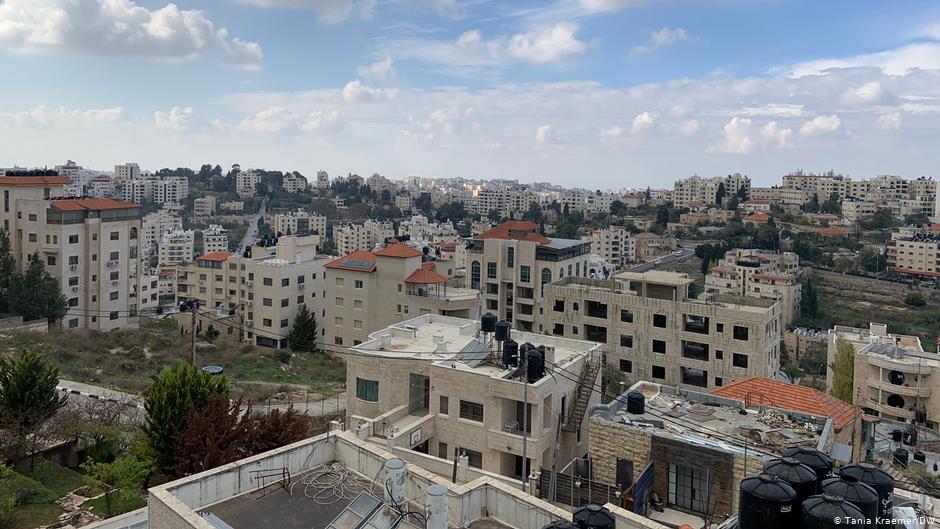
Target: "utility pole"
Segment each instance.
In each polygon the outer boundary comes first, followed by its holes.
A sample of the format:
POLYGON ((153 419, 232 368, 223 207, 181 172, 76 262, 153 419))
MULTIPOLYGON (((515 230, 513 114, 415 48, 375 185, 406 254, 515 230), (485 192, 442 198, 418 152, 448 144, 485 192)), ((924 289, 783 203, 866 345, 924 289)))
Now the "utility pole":
POLYGON ((190 361, 192 366, 195 367, 196 363, 196 316, 198 301, 194 300, 190 300, 191 314, 192 315, 191 322, 191 359, 190 361))
POLYGON ((523 417, 522 428, 523 434, 522 457, 522 490, 525 492, 528 488, 528 476, 529 472, 527 458, 528 422, 528 370, 527 366, 529 359, 529 353, 531 349, 527 349, 523 355, 524 400, 523 405, 523 417))

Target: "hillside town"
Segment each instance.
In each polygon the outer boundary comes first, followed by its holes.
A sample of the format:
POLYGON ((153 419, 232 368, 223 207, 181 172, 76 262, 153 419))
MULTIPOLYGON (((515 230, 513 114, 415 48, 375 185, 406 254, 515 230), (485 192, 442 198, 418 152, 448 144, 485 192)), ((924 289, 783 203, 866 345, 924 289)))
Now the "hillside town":
POLYGON ((935 523, 940 513, 940 200, 935 179, 792 172, 770 187, 756 187, 745 173, 677 179, 671 188, 582 189, 506 180, 336 175, 214 165, 147 170, 132 162, 94 171, 70 160, 52 167, 0 169, 0 409, 4 459, 0 478, 37 492, 14 495, 7 508, 14 527, 165 528, 344 527, 341 517, 442 529, 458 520, 461 527, 566 528, 586 516, 581 529, 748 528, 775 516, 796 528, 798 507, 843 508, 849 520, 911 519, 935 523), (51 393, 25 397, 24 383, 51 393))

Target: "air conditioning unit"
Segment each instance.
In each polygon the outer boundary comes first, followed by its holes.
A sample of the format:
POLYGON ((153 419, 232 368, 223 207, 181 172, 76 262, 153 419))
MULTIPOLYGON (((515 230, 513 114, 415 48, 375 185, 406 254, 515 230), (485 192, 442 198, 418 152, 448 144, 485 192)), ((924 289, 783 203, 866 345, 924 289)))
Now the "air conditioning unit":
POLYGON ((72 271, 77 271, 78 267, 77 265, 70 265, 69 270, 72 271))
POLYGON ((305 287, 305 285, 304 283, 300 283, 299 285, 298 283, 298 289, 302 291, 305 287))
POLYGON ((111 282, 112 286, 115 286, 119 284, 119 280, 112 280, 111 282))
POLYGON ((245 283, 247 287, 253 287, 253 281, 250 281, 250 280, 245 283))

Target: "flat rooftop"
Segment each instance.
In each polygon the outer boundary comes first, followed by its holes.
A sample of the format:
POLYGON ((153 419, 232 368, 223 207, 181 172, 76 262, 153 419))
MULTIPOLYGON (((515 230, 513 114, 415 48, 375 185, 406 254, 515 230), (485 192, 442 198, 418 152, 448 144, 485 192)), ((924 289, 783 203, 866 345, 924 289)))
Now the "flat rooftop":
POLYGON ((730 452, 744 453, 745 439, 750 450, 762 452, 769 456, 791 446, 805 446, 816 447, 827 418, 761 406, 758 410, 745 408, 745 402, 648 382, 640 381, 611 404, 610 410, 594 416, 602 419, 652 430, 657 433, 690 443, 724 449, 730 452), (644 414, 628 414, 626 404, 628 391, 638 391, 646 397, 644 414))

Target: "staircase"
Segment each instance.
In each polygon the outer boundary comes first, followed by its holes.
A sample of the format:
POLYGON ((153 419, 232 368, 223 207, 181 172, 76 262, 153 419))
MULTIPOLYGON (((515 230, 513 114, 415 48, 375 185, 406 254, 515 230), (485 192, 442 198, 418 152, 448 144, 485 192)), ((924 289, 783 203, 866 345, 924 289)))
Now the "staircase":
POLYGON ((561 429, 567 432, 578 432, 585 413, 589 404, 590 399, 595 387, 597 376, 600 370, 600 361, 591 361, 585 362, 579 381, 574 401, 570 407, 567 419, 561 429))

